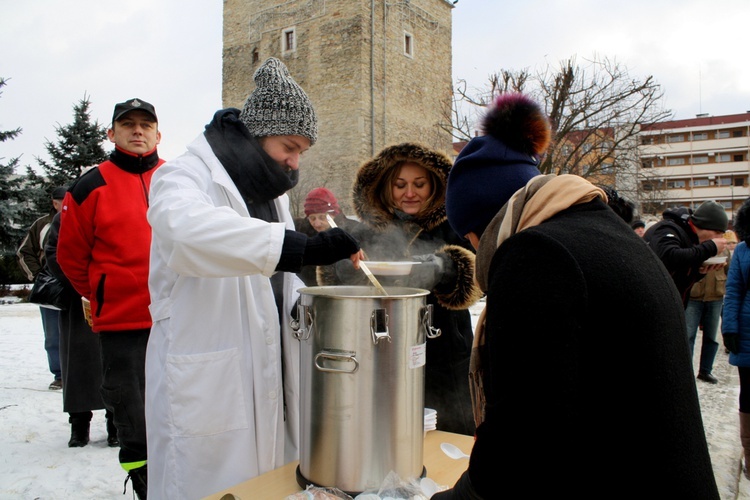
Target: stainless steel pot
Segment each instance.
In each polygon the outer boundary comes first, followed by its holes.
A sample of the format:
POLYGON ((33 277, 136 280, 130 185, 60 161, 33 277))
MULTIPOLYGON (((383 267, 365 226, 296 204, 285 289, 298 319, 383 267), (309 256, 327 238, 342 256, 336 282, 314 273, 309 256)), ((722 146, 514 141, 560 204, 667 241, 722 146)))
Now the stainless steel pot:
POLYGON ((296 478, 303 489, 309 484, 338 488, 350 494, 380 487, 389 472, 393 471, 403 479, 423 476, 424 372, 427 339, 441 334, 431 326, 431 306, 426 305, 427 290, 401 287, 386 287, 388 296, 378 294, 375 288, 359 286, 302 287, 296 334, 301 343, 301 414, 300 461, 296 478))

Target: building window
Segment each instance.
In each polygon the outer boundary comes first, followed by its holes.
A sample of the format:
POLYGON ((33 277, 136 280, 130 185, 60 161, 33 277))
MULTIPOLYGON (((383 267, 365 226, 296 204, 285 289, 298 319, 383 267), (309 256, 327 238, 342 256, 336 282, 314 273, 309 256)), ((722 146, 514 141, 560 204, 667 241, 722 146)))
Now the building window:
POLYGON ((719 201, 718 203, 726 210, 731 210, 732 208, 732 202, 730 201, 719 201))
POLYGON ((644 145, 649 145, 654 144, 654 138, 651 136, 645 136, 641 137, 641 144, 644 145))
POLYGON ((643 160, 642 161, 642 168, 646 169, 649 168, 653 168, 653 159, 645 159, 643 160))
POLYGON ((692 187, 705 187, 709 186, 709 179, 705 178, 701 179, 693 179, 691 183, 692 187))
POLYGON ((732 178, 730 177, 719 177, 717 180, 717 185, 720 186, 731 186, 732 184, 732 178))
POLYGON ((670 189, 683 189, 687 186, 685 180, 675 180, 673 181, 668 181, 667 184, 667 188, 670 189))
POLYGON ((705 164, 709 162, 709 160, 708 156, 695 156, 691 158, 691 163, 694 164, 705 164))
POLYGON ((283 29, 282 33, 281 44, 282 53, 288 53, 296 51, 297 46, 296 39, 296 28, 292 27, 292 28, 283 29))
POLYGON ((409 33, 405 32, 404 35, 404 47, 403 45, 404 54, 408 57, 413 58, 414 52, 414 41, 413 36, 409 33))
POLYGON ((715 157, 715 161, 718 163, 729 162, 731 161, 731 155, 729 154, 720 154, 715 157))
POLYGON ((697 133, 693 133, 692 137, 693 141, 707 140, 708 138, 708 133, 706 132, 701 132, 697 133))
POLYGON ((730 132, 725 130, 723 131, 717 131, 716 134, 716 139, 725 139, 730 138, 730 132))
POLYGON ((684 165, 685 163, 685 158, 679 157, 675 158, 667 158, 666 163, 667 166, 673 166, 684 165))
POLYGON ((675 135, 671 135, 667 137, 667 141, 668 143, 679 142, 684 142, 684 136, 681 134, 677 134, 675 135))
POLYGON ((744 155, 742 154, 736 154, 738 155, 733 155, 733 161, 738 162, 744 161, 744 155))
POLYGON ((604 174, 610 174, 614 173, 614 164, 612 163, 602 163, 601 168, 601 173, 604 174))
POLYGON ((733 137, 737 138, 738 137, 743 137, 744 135, 743 131, 741 130, 736 130, 734 131, 733 132, 733 137))

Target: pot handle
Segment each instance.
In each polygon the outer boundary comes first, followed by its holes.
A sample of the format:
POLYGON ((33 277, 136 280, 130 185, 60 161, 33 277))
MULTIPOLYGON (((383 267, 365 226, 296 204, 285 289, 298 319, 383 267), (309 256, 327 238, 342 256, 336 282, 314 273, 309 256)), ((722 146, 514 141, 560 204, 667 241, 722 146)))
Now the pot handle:
POLYGON ((370 322, 371 335, 374 344, 377 344, 384 339, 391 343, 388 325, 389 317, 385 309, 374 309, 371 315, 370 322))
POLYGON ((432 304, 428 304, 421 310, 422 316, 422 325, 425 330, 427 338, 436 338, 441 336, 441 329, 432 326, 433 306, 432 304))
POLYGON ((322 351, 316 355, 314 359, 315 367, 322 372, 341 373, 355 373, 358 369, 359 364, 356 358, 356 353, 352 352, 338 352, 322 351), (352 362, 354 365, 351 370, 344 370, 322 366, 321 361, 330 360, 341 362, 352 362))
POLYGON ((308 306, 297 303, 297 309, 298 313, 296 319, 292 319, 290 324, 292 329, 293 335, 298 341, 308 340, 311 334, 313 325, 313 318, 308 306), (302 322, 299 321, 301 317, 302 322))

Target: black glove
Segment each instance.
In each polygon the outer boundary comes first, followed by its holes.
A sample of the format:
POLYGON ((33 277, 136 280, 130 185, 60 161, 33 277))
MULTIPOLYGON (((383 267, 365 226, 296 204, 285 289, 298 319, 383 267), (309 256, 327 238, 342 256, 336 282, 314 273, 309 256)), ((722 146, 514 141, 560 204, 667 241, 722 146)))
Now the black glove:
POLYGON ((431 500, 482 500, 482 498, 474 489, 470 480, 468 471, 465 471, 456 483, 453 488, 442 492, 438 492, 430 496, 431 500))
POLYGON ((740 350, 739 334, 729 333, 723 333, 723 342, 725 347, 731 352, 735 354, 738 354, 740 350))
POLYGON ((333 228, 320 232, 315 236, 308 239, 304 250, 303 261, 303 265, 330 265, 340 260, 349 258, 352 255, 360 250, 360 246, 356 239, 340 228, 333 228))

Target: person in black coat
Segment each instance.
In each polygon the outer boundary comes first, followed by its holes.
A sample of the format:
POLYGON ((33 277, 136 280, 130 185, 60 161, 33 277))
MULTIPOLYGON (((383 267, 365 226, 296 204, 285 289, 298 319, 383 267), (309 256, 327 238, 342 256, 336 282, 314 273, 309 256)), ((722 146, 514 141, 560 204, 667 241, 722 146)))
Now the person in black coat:
POLYGON ((694 211, 686 207, 680 207, 664 210, 662 219, 647 230, 643 238, 662 261, 672 277, 685 307, 689 300, 690 290, 695 283, 705 277, 708 272, 721 269, 725 264, 703 265, 704 261, 722 253, 726 247, 726 240, 722 237, 728 226, 728 218, 724 209, 720 204, 712 201, 706 201, 694 211))
MULTIPOLYGON (((403 143, 384 148, 380 153, 360 167, 355 178, 352 197, 355 211, 362 223, 351 233, 358 239, 369 260, 421 262, 412 266, 410 274, 403 276, 378 276, 383 286, 405 286, 430 290, 426 303, 432 305, 432 327, 441 331, 440 335, 426 341, 425 394, 424 406, 437 410, 437 430, 473 435, 475 431, 468 379, 473 334, 469 307, 482 296, 473 279, 475 257, 468 242, 453 231, 446 220, 444 199, 446 180, 452 164, 447 156, 415 143, 403 143)), ((342 261, 328 268, 319 268, 319 283, 323 285, 369 285, 365 273, 342 261)))
MULTIPOLYGON (((57 261, 57 247, 60 222, 60 213, 53 218, 45 247, 46 265, 52 275, 63 284, 66 307, 60 311, 60 356, 62 372, 63 411, 68 413, 71 426, 71 435, 68 447, 82 447, 88 444, 90 437, 90 422, 93 416, 93 410, 106 409, 101 395, 102 365, 99 340, 84 317, 81 297, 75 290, 60 268, 57 261)), ((119 443, 111 412, 105 411, 108 447, 118 447, 119 443)))
POLYGON ((621 498, 719 499, 703 427, 687 342, 682 302, 662 262, 608 205, 605 191, 575 175, 541 175, 537 166, 550 141, 550 125, 540 106, 522 94, 500 95, 483 120, 484 136, 473 138, 459 155, 449 177, 446 199, 448 219, 456 232, 469 238, 477 249, 476 278, 488 298, 475 335, 475 352, 482 355, 475 370, 480 420, 468 468, 452 489, 435 494, 432 500, 498 498, 509 484, 531 488, 534 497, 621 498))

